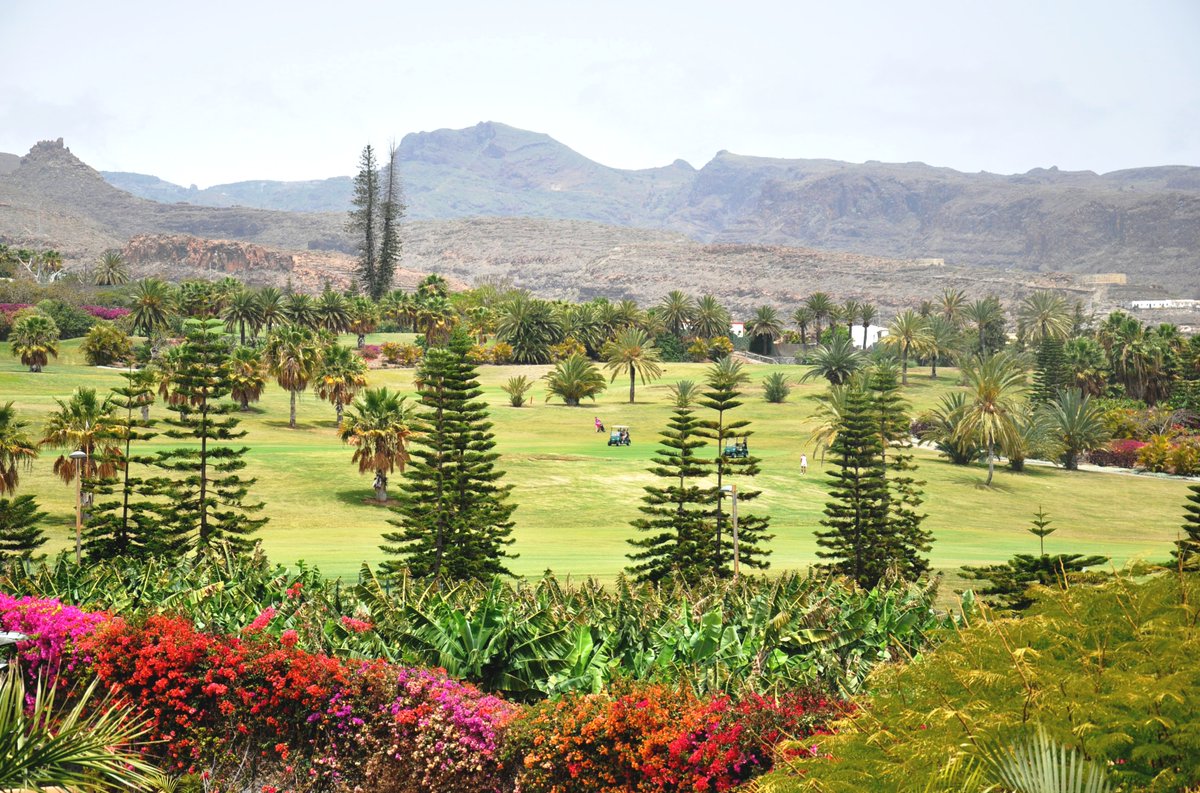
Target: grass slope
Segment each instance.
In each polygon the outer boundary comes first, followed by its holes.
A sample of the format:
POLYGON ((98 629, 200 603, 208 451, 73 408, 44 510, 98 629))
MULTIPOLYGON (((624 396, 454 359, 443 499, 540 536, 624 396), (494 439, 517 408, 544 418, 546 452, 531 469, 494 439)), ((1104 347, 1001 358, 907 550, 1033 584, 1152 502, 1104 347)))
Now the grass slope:
MULTIPOLYGON (((518 372, 538 378, 548 367, 482 367, 480 371, 505 469, 517 503, 513 572, 531 576, 552 568, 556 573, 612 579, 622 568, 643 488, 658 479, 646 471, 669 412, 667 385, 681 379, 702 380, 705 365, 666 364, 661 381, 637 388, 637 404, 627 405, 628 382, 620 378, 594 405, 572 408, 546 402, 539 383, 533 407, 511 408, 499 385, 518 372), (610 449, 593 428, 594 415, 606 423, 631 425, 633 446, 610 449)), ((1018 475, 999 468, 992 488, 984 487, 985 470, 949 465, 930 451, 918 450, 919 476, 925 480, 927 523, 935 533, 934 565, 952 571, 960 565, 1002 561, 1018 551, 1036 553, 1036 539, 1023 531, 1040 505, 1051 515, 1059 531, 1047 540, 1047 552, 1103 553, 1119 564, 1131 558, 1165 559, 1178 530, 1185 482, 1037 468, 1018 475)), ((350 463, 351 451, 335 438, 333 407, 309 394, 300 399, 297 430, 287 428, 287 394, 272 384, 253 413, 243 414, 249 451, 247 473, 258 478, 251 495, 266 502, 270 522, 260 536, 269 555, 279 561, 307 560, 331 575, 354 577, 362 561, 380 562, 378 545, 391 513, 370 503, 370 479, 350 463)), ((770 513, 775 534, 772 569, 803 567, 815 561, 815 538, 829 483, 812 449, 810 433, 821 382, 799 385, 785 404, 768 404, 761 397, 761 380, 774 366, 748 366, 753 382, 737 415, 754 420, 751 447, 764 461, 755 485, 764 493, 750 509, 770 513), (800 477, 797 463, 802 450, 811 458, 808 476, 800 477)), ((104 390, 120 382, 117 372, 87 367, 72 340, 42 374, 30 374, 5 350, 0 355, 0 401, 12 400, 37 432, 54 402, 82 384, 104 390)), ((31 472, 22 473, 20 493, 34 493, 47 512, 48 550, 56 551, 73 543, 74 489, 51 475, 51 463, 59 452, 46 448, 31 472)), ((931 406, 957 379, 951 370, 935 382, 921 369, 912 370, 906 394, 917 410, 931 406)), ((371 386, 387 385, 413 395, 412 369, 372 371, 371 386)), ((785 367, 797 381, 804 367, 785 367)), ((161 417, 164 410, 156 404, 151 415, 161 417)))

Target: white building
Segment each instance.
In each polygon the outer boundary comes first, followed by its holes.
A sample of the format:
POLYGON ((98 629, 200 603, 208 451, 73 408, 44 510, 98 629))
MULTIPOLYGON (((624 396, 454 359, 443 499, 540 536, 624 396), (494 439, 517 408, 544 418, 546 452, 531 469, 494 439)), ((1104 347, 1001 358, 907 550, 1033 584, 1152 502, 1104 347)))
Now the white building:
POLYGON ((1137 300, 1131 301, 1130 308, 1137 309, 1190 309, 1200 307, 1200 300, 1194 299, 1161 299, 1159 300, 1137 300))
POLYGON ((730 325, 730 336, 735 336, 740 338, 744 337, 745 331, 745 323, 740 321, 733 321, 730 325))
POLYGON ((887 331, 886 327, 873 325, 868 325, 866 329, 865 336, 866 341, 864 343, 864 327, 860 324, 855 324, 851 330, 851 335, 853 343, 859 348, 868 349, 880 340, 882 337, 887 335, 887 331))

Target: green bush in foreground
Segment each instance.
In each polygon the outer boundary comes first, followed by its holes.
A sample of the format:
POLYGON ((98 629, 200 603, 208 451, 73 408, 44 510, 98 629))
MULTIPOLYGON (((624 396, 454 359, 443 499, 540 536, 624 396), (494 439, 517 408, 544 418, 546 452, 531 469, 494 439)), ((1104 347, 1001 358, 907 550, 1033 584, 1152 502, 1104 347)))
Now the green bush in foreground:
POLYGON ((837 734, 822 739, 820 749, 837 760, 802 760, 767 776, 758 788, 763 793, 810 791, 984 791, 983 785, 936 783, 944 767, 979 761, 990 746, 1027 744, 1043 728, 1051 740, 1106 767, 1120 790, 1184 791, 1200 783, 1200 577, 1171 573, 1136 581, 1121 575, 1102 585, 1040 590, 1039 601, 1024 619, 996 619, 985 613, 928 654, 902 666, 885 666, 867 683, 873 694, 860 702, 857 714, 840 725, 837 734))

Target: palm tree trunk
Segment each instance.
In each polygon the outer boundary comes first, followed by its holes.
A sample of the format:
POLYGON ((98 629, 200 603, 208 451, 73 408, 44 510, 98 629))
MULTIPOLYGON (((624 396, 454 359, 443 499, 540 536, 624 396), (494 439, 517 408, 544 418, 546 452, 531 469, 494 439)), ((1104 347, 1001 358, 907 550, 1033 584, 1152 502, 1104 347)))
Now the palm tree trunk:
POLYGON ((936 352, 931 355, 931 379, 937 379, 937 367, 938 357, 936 352))
POLYGON ((377 503, 387 503, 387 476, 385 470, 381 469, 376 471, 373 486, 375 491, 377 503))
POLYGON ((988 449, 988 476, 985 485, 990 486, 993 480, 995 456, 994 451, 994 444, 989 444, 988 449))
POLYGON ((339 398, 335 403, 335 407, 337 419, 337 427, 339 430, 342 428, 344 408, 343 402, 339 398))
POLYGON ((908 386, 907 378, 908 356, 908 345, 903 343, 901 348, 902 366, 902 386, 908 386))
POLYGON ((365 333, 357 333, 357 348, 362 349, 365 345, 365 333))
POLYGON ((294 429, 296 425, 296 412, 297 392, 293 389, 290 393, 290 416, 289 427, 294 429))
POLYGON ((630 379, 629 404, 633 404, 635 400, 635 368, 631 362, 629 369, 630 379))
POLYGON ((143 422, 144 421, 149 421, 150 415, 150 404, 143 404, 140 409, 143 422))

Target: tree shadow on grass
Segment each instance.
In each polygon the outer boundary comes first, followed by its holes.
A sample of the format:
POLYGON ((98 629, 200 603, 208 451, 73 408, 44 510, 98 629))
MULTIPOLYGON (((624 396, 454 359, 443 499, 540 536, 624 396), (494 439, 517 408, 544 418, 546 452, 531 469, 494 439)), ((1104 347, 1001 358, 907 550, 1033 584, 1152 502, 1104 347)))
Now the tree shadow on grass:
POLYGON ((273 428, 299 432, 314 432, 323 430, 323 422, 297 421, 295 428, 291 428, 287 419, 269 419, 262 422, 265 426, 273 428))
POLYGON ((398 506, 400 502, 394 497, 394 493, 389 492, 389 500, 385 504, 377 501, 368 479, 365 487, 336 491, 335 496, 339 502, 352 506, 371 506, 380 508, 398 506))
MULTIPOLYGON (((978 473, 965 471, 948 478, 951 484, 966 486, 970 486, 977 490, 986 491, 992 491, 1010 494, 1014 492, 1014 488, 995 477, 990 486, 986 484, 986 471, 978 473)), ((997 471, 997 476, 1002 472, 997 471)))

